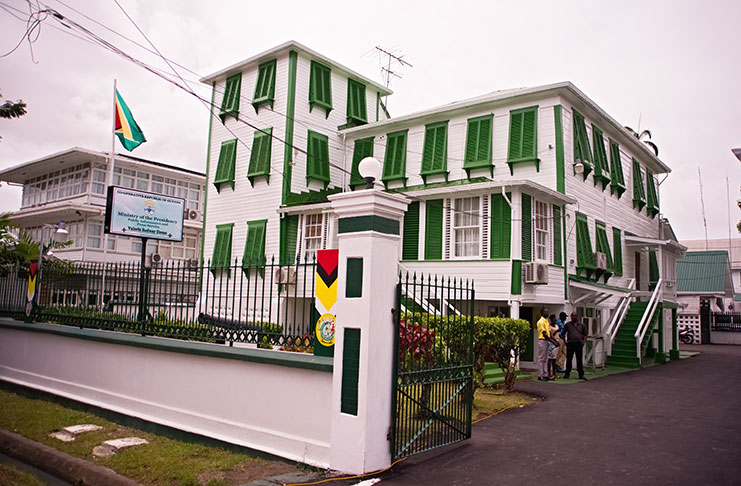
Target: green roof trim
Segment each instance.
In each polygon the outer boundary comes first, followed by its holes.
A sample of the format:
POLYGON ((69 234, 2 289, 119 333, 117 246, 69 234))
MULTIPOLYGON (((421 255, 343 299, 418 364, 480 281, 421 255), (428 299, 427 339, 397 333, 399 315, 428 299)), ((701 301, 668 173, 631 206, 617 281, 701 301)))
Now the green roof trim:
POLYGON ((704 293, 726 293, 726 290, 731 288, 730 277, 730 265, 727 251, 717 250, 715 251, 707 251, 687 252, 682 260, 677 261, 677 292, 704 293))

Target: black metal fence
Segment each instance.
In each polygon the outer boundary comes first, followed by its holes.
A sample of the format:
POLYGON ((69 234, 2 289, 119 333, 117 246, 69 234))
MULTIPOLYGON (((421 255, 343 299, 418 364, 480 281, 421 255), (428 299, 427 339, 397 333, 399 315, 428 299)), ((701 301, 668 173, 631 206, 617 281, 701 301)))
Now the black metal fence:
MULTIPOLYGON (((269 262, 257 265, 236 261, 229 266, 194 265, 186 261, 166 261, 158 265, 141 268, 140 263, 76 263, 66 268, 42 268, 37 299, 31 317, 35 321, 63 324, 86 328, 112 330, 198 341, 232 343, 253 343, 265 348, 275 346, 291 350, 307 350, 313 346, 315 261, 280 266, 274 258, 269 262)), ((22 319, 25 315, 28 277, 22 269, 7 269, 0 277, 0 315, 22 319)))
POLYGON ((713 313, 711 317, 711 330, 714 331, 737 332, 741 332, 741 313, 713 313))
POLYGON ((471 434, 473 391, 473 309, 474 295, 473 282, 433 276, 407 275, 399 278, 395 319, 397 324, 394 391, 392 408, 393 422, 391 445, 392 458, 396 459, 469 438, 471 434))

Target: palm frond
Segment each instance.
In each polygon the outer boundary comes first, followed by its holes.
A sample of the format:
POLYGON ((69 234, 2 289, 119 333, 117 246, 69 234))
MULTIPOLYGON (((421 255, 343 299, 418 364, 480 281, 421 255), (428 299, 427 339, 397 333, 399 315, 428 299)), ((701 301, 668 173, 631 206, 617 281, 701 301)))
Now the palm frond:
POLYGON ((655 153, 656 156, 658 156, 659 152, 659 150, 656 144, 649 140, 645 140, 644 143, 651 147, 655 153))

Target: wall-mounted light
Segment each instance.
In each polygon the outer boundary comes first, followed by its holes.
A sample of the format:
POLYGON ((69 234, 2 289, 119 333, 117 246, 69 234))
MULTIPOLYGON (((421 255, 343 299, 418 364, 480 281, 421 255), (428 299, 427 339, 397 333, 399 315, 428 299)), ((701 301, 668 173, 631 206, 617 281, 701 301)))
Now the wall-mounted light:
POLYGON ((380 179, 382 174, 382 167, 380 162, 376 159, 372 157, 366 157, 360 161, 358 167, 358 171, 361 176, 366 182, 365 189, 372 189, 376 180, 380 179))
POLYGON ((573 165, 574 173, 577 174, 582 174, 584 171, 584 166, 583 162, 579 159, 578 158, 574 161, 573 165))

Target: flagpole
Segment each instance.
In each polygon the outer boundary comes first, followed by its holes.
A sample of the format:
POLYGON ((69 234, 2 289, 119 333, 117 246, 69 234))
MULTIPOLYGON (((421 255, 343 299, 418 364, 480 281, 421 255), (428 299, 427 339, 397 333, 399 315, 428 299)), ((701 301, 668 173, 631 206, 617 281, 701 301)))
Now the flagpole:
MULTIPOLYGON (((106 179, 106 189, 104 194, 107 198, 108 188, 112 185, 115 157, 115 141, 116 137, 115 133, 116 127, 116 103, 117 79, 114 78, 113 89, 113 104, 111 139, 111 149, 109 159, 107 166, 106 179)), ((106 287, 107 247, 108 235, 104 230, 102 242, 103 242, 103 262, 102 285, 99 304, 102 309, 103 306, 106 287)))

